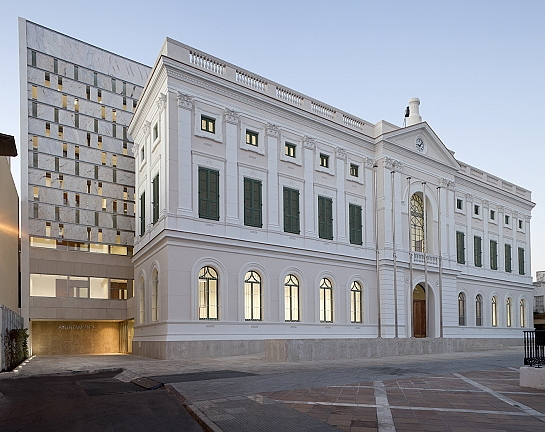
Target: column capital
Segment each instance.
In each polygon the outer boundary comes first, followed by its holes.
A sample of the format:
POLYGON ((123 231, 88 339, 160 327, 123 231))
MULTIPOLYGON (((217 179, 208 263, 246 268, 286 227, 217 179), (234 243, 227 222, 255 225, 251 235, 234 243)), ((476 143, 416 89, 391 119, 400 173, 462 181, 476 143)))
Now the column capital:
POLYGON ((225 108, 225 119, 227 123, 238 125, 240 117, 239 113, 238 113, 234 110, 228 109, 230 108, 225 108))
POLYGON ((194 100, 192 96, 179 92, 177 93, 178 107, 190 110, 192 109, 194 104, 194 100))
POLYGON ((303 142, 304 148, 311 150, 314 150, 316 142, 317 141, 313 138, 306 136, 303 137, 303 142))

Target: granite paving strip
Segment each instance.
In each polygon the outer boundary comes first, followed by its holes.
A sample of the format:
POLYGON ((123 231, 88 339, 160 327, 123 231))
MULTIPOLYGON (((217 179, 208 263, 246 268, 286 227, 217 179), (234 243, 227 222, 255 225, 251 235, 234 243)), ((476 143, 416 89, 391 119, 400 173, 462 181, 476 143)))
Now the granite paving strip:
POLYGON ((389 405, 387 393, 383 381, 376 381, 373 383, 377 409, 378 432, 395 432, 395 428, 392 416, 389 405))
POLYGON ((506 396, 462 375, 454 372, 454 375, 480 389, 486 392, 500 400, 506 403, 515 407, 519 408, 527 414, 532 416, 544 422, 545 422, 545 414, 544 414, 529 407, 506 396))

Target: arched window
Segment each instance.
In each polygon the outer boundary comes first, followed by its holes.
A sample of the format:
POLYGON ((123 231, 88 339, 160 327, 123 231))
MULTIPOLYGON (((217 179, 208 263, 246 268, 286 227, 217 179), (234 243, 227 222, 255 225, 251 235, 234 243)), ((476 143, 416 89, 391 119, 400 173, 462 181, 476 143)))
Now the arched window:
POLYGON ((152 272, 152 321, 158 321, 158 284, 159 286, 158 272, 156 268, 154 268, 152 272))
POLYGON ((218 320, 218 276, 217 272, 213 267, 205 266, 199 271, 199 284, 198 291, 199 307, 198 311, 200 320, 218 320))
POLYGON ((412 250, 418 252, 425 252, 425 241, 424 218, 424 205, 423 200, 418 194, 414 194, 411 198, 410 203, 410 207, 411 215, 410 213, 411 228, 412 250))
POLYGON ((461 292, 460 292, 458 296, 458 302, 459 322, 459 326, 466 326, 466 298, 465 293, 461 292))
POLYGON ((507 327, 512 327, 512 301, 510 297, 508 297, 506 301, 506 313, 507 323, 507 327))
POLYGON ((477 326, 481 326, 483 325, 482 314, 483 310, 482 307, 483 301, 482 296, 483 295, 479 294, 476 296, 475 303, 476 321, 475 325, 477 326))
POLYGON ((493 327, 497 327, 498 325, 498 300, 497 296, 493 296, 492 299, 492 325, 493 327))
POLYGON ((354 281, 351 286, 351 323, 362 323, 362 292, 361 285, 358 281, 354 281))
POLYGON ((327 278, 322 278, 320 282, 320 321, 328 323, 333 322, 333 300, 332 285, 331 281, 327 278))
POLYGON ((140 324, 146 323, 145 322, 145 282, 144 277, 140 278, 139 299, 139 306, 140 324))
POLYGON ((525 300, 523 297, 520 301, 520 326, 521 328, 525 328, 526 326, 526 307, 525 300))
POLYGON ((290 322, 296 322, 300 321, 299 298, 299 281, 297 277, 293 274, 289 274, 285 279, 284 287, 285 295, 285 321, 290 322))
POLYGON ((258 321, 262 319, 262 290, 261 277, 256 271, 250 271, 246 273, 244 282, 245 304, 245 320, 250 321, 258 321))

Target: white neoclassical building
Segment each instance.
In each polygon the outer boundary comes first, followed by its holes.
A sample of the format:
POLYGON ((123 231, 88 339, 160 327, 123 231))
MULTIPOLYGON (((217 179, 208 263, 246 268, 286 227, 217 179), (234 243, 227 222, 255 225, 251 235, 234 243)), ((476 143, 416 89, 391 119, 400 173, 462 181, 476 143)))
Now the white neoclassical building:
POLYGON ((288 339, 435 338, 492 338, 510 340, 522 338, 521 327, 532 326, 532 286, 530 266, 530 217, 533 206, 530 191, 457 160, 419 113, 419 99, 410 99, 407 126, 400 127, 384 121, 373 124, 269 80, 168 38, 153 68, 128 130, 135 143, 136 238, 134 243, 135 319, 133 353, 163 358, 262 351, 266 340, 288 339))

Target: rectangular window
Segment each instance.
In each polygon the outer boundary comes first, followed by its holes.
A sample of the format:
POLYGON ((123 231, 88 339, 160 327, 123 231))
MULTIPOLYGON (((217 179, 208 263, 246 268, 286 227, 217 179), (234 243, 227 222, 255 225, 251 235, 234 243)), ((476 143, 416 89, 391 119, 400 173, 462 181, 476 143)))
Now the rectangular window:
MULTIPOLYGON (((123 140, 128 140, 127 135, 127 128, 125 125, 123 128, 123 140)), ((124 143, 125 145, 127 144, 125 143, 124 143)))
POLYGON ((76 112, 74 118, 75 124, 75 128, 79 128, 79 114, 77 113, 76 112))
POLYGON ((262 182, 258 180, 248 178, 244 178, 244 224, 247 226, 262 227, 262 182))
POLYGON ((142 236, 145 232, 146 221, 145 220, 145 193, 144 191, 141 195, 140 200, 140 236, 142 236))
POLYGON ((91 241, 91 228, 89 227, 87 227, 87 240, 90 241, 91 241))
POLYGON ((58 108, 54 108, 54 122, 58 123, 59 121, 59 110, 58 108))
POLYGON ((456 199, 456 208, 459 210, 463 210, 463 201, 460 199, 456 199))
POLYGON ((79 80, 79 73, 78 66, 74 65, 73 69, 74 75, 74 80, 79 80))
POLYGON ((498 262, 497 257, 498 259, 497 253, 498 255, 497 245, 497 241, 493 240, 490 240, 490 266, 492 270, 497 270, 498 268, 498 262))
POLYGON ((117 157, 116 155, 112 155, 112 166, 115 167, 116 167, 117 163, 117 157))
POLYGON ((133 100, 133 112, 137 111, 136 110, 137 105, 137 101, 135 100, 133 100))
POLYGON ((63 126, 59 126, 58 129, 58 135, 59 139, 63 139, 64 135, 64 131, 63 126))
POLYGON ((46 173, 46 186, 49 187, 51 186, 51 173, 47 172, 49 173, 46 173))
POLYGON ((116 169, 113 169, 112 176, 112 180, 115 184, 117 181, 117 173, 116 169))
POLYGON ((39 205, 36 203, 34 203, 33 206, 33 218, 37 219, 39 214, 39 205))
POLYGON ((64 224, 59 224, 59 236, 60 238, 64 238, 64 224))
POLYGON ((113 78, 111 79, 112 91, 114 94, 116 91, 116 80, 117 79, 113 78))
POLYGON ((219 171, 209 169, 203 167, 199 167, 199 217, 202 218, 215 220, 219 220, 219 171))
POLYGON ((102 93, 101 89, 97 89, 97 101, 98 103, 102 103, 102 93))
POLYGON ((67 155, 67 144, 65 143, 62 144, 63 153, 63 157, 65 157, 66 159, 67 155))
POLYGON ((89 100, 90 100, 90 86, 86 86, 86 99, 89 100))
POLYGON ((98 166, 95 166, 94 169, 94 178, 97 179, 98 179, 99 171, 98 166))
POLYGON ((101 108, 101 113, 102 119, 105 119, 106 117, 106 108, 107 107, 103 106, 101 108))
POLYGON ((505 244, 505 271, 511 273, 512 271, 512 248, 510 244, 505 244))
POLYGON ((76 207, 80 207, 80 196, 81 195, 77 194, 75 196, 75 203, 76 207))
POLYGON ((80 150, 79 146, 75 146, 74 151, 75 159, 78 160, 79 160, 79 150, 80 150))
POLYGON ((117 116, 117 111, 114 109, 112 109, 112 122, 116 122, 117 116))
POLYGON ((320 156, 320 166, 323 167, 328 168, 329 166, 329 156, 321 153, 320 156))
POLYGON ((102 136, 98 136, 97 141, 97 148, 101 150, 102 148, 102 136))
POLYGON ((37 99, 37 86, 33 85, 32 85, 31 89, 32 89, 31 91, 32 99, 37 99))
POLYGON ((34 199, 35 201, 39 201, 39 188, 36 186, 34 186, 33 189, 33 193, 34 199))
POLYGON ((318 207, 319 229, 319 237, 324 239, 333 240, 333 224, 332 203, 332 199, 327 197, 318 196, 318 207))
POLYGON ((117 213, 117 201, 114 200, 112 203, 112 211, 115 213, 117 213))
POLYGON ((126 110, 127 108, 127 101, 126 97, 123 97, 123 110, 126 110))
POLYGON ((37 113, 38 105, 36 101, 32 101, 31 106, 32 109, 31 114, 33 117, 37 117, 37 113))
POLYGON ((285 155, 289 157, 295 158, 296 156, 296 145, 288 142, 286 142, 285 145, 285 155))
POLYGON ((107 207, 107 202, 106 198, 102 198, 102 211, 106 211, 107 207))
POLYGON ((62 189, 64 189, 64 180, 63 175, 59 174, 58 178, 59 182, 59 187, 62 189))
POLYGON ((112 135, 115 139, 116 135, 116 124, 112 124, 112 135))
POLYGON ((38 138, 37 136, 33 136, 32 139, 33 144, 33 148, 34 150, 38 150, 38 138))
POLYGON ((50 74, 49 72, 45 72, 45 86, 49 88, 50 88, 50 74))
POLYGON ((62 91, 62 77, 59 76, 58 79, 58 91, 62 91))
POLYGON ((211 117, 201 116, 201 130, 212 133, 215 133, 215 119, 209 118, 211 117))
POLYGON ((99 182, 98 185, 98 195, 101 196, 102 196, 102 182, 99 182))
POLYGON ((106 153, 104 152, 102 152, 102 165, 105 166, 107 161, 106 153))
POLYGON ((91 193, 91 182, 89 179, 87 182, 87 192, 88 194, 91 193))
POLYGON ((474 236, 474 265, 477 267, 482 267, 482 238, 477 236, 474 236))
POLYGON ((349 218, 350 240, 350 244, 362 245, 362 207, 358 205, 353 204, 349 204, 349 218))
POLYGON ((156 141, 158 138, 159 137, 158 132, 158 124, 156 123, 153 128, 153 141, 156 141))
POLYGON ((518 227, 521 231, 523 228, 523 220, 519 219, 518 222, 518 227))
POLYGON ((495 220, 495 210, 490 210, 490 220, 495 220))
POLYGON ((66 207, 67 206, 69 205, 68 194, 69 193, 65 192, 63 194, 63 203, 66 207))
POLYGON ((48 122, 46 122, 46 137, 50 137, 50 123, 48 122))
POLYGON ((509 225, 510 221, 510 219, 509 215, 505 215, 504 219, 505 223, 505 225, 509 225))
POLYGON ((152 195, 152 223, 154 224, 158 221, 159 217, 159 174, 157 174, 154 178, 152 182, 152 195))
POLYGON ((99 213, 97 212, 95 212, 95 226, 98 226, 99 224, 99 213))
POLYGON ((520 248, 519 246, 518 251, 518 261, 519 273, 520 275, 524 275, 525 273, 525 253, 524 248, 520 248))
POLYGON ((480 213, 480 206, 478 205, 474 205, 474 213, 475 215, 479 215, 480 213))
POLYGON ((54 59, 54 73, 57 74, 58 74, 58 59, 54 59))
POLYGON ((92 134, 88 133, 86 135, 86 140, 87 146, 90 146, 91 140, 91 135, 92 134))
POLYGON ((54 162, 55 167, 55 171, 59 172, 59 158, 57 157, 55 157, 54 162))
POLYGON ((126 96, 126 82, 123 82, 122 91, 122 95, 125 96, 126 96))
POLYGON ((128 147, 127 142, 123 142, 123 155, 127 155, 128 151, 128 147))
POLYGON ((95 87, 98 86, 98 76, 97 72, 94 72, 93 77, 93 84, 95 87))
POLYGON ((80 223, 80 213, 78 209, 76 209, 75 212, 75 223, 78 224, 80 223))
POLYGON ((114 214, 112 216, 112 227, 116 229, 117 227, 117 216, 118 215, 114 214))
POLYGON ((80 175, 79 164, 79 163, 77 160, 75 163, 75 175, 78 176, 80 175))
POLYGON ((457 257, 457 263, 461 264, 465 264, 465 234, 462 232, 456 232, 457 257))
POLYGON ((246 144, 252 145, 257 147, 258 145, 258 133, 250 130, 246 130, 246 144))
POLYGON ((37 63, 36 57, 37 57, 36 55, 36 51, 31 51, 31 65, 35 67, 36 67, 37 63))
POLYGON ((284 221, 284 232, 296 234, 300 234, 299 203, 299 190, 283 187, 283 199, 284 221))
POLYGON ((350 164, 350 175, 354 177, 359 177, 359 166, 354 164, 350 164))
POLYGON ((46 237, 50 237, 51 235, 51 226, 50 222, 46 222, 46 234, 45 232, 46 237))
POLYGON ((55 207, 55 221, 59 221, 60 219, 60 211, 59 207, 55 207))
POLYGON ((38 153, 35 149, 33 152, 33 167, 38 168, 38 153))
POLYGON ((103 236, 102 229, 98 229, 98 242, 102 242, 103 240, 103 236))
POLYGON ((128 205, 125 201, 123 204, 123 212, 124 214, 128 214, 128 205))
POLYGON ((79 112, 79 100, 80 99, 76 98, 74 100, 74 110, 77 112, 79 112))
POLYGON ((94 132, 97 133, 98 133, 99 129, 99 126, 98 119, 94 119, 94 132))

